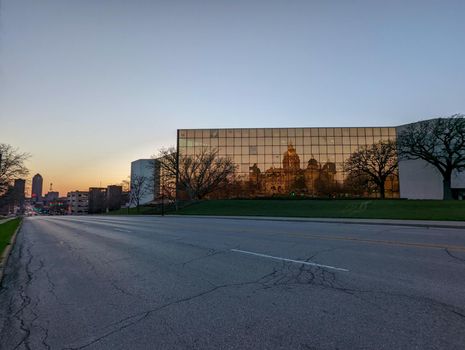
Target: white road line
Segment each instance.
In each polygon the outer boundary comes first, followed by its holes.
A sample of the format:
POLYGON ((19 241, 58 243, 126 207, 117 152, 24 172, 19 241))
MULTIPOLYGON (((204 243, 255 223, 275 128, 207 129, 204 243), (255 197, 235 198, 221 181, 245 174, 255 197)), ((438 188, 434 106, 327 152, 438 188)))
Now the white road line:
POLYGON ((297 260, 279 257, 264 254, 247 251, 235 249, 230 249, 230 251, 235 252, 252 255, 262 257, 278 260, 290 262, 307 265, 321 267, 334 270, 347 272, 349 271, 348 269, 340 268, 332 266, 319 264, 311 262, 297 260))

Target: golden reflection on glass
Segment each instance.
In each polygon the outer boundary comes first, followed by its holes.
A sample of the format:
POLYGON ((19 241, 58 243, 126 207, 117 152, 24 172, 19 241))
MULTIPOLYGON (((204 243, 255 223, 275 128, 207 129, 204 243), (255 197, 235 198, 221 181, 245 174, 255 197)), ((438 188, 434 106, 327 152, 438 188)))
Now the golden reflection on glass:
MULTIPOLYGON (((179 148, 180 154, 194 155, 205 150, 217 150, 220 157, 230 157, 238 166, 235 179, 244 185, 231 186, 242 190, 236 196, 252 197, 296 194, 309 197, 328 196, 347 196, 343 191, 347 174, 344 173, 344 163, 352 153, 363 147, 369 146, 381 140, 395 139, 396 133, 396 128, 270 128, 266 129, 185 129, 179 130, 179 148)), ((390 178, 386 185, 387 197, 398 197, 398 181, 390 178)))

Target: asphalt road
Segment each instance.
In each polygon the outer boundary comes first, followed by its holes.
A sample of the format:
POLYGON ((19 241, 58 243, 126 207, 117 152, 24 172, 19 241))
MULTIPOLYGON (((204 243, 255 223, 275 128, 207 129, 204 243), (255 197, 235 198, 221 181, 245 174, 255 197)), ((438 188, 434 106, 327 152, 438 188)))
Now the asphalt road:
POLYGON ((374 225, 336 224, 178 217, 38 217, 26 219, 9 262, 0 296, 0 349, 465 349, 465 230, 374 225))

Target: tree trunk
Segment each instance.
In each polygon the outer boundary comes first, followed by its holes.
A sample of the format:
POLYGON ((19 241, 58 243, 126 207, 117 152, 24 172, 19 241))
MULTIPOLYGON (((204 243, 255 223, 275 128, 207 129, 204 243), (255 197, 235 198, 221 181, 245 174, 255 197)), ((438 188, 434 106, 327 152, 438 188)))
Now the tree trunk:
POLYGON ((382 181, 379 185, 379 191, 380 199, 385 199, 385 183, 383 182, 382 181))
POLYGON ((449 174, 444 175, 443 182, 443 200, 451 200, 453 199, 451 187, 451 174, 447 173, 449 174))

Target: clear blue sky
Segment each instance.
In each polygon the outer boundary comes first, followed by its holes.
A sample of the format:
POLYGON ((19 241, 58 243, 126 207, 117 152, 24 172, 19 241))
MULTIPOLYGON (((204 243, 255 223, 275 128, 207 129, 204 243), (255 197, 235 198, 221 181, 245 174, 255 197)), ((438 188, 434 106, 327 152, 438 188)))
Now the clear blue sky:
POLYGON ((383 1, 239 0, 185 1, 21 0, 0 0, 0 142, 7 142, 33 155, 29 163, 32 173, 41 172, 45 183, 53 182, 62 195, 71 189, 118 182, 129 174, 130 160, 148 157, 160 147, 175 144, 176 128, 323 126, 397 125, 430 117, 465 112, 465 1, 383 1))

